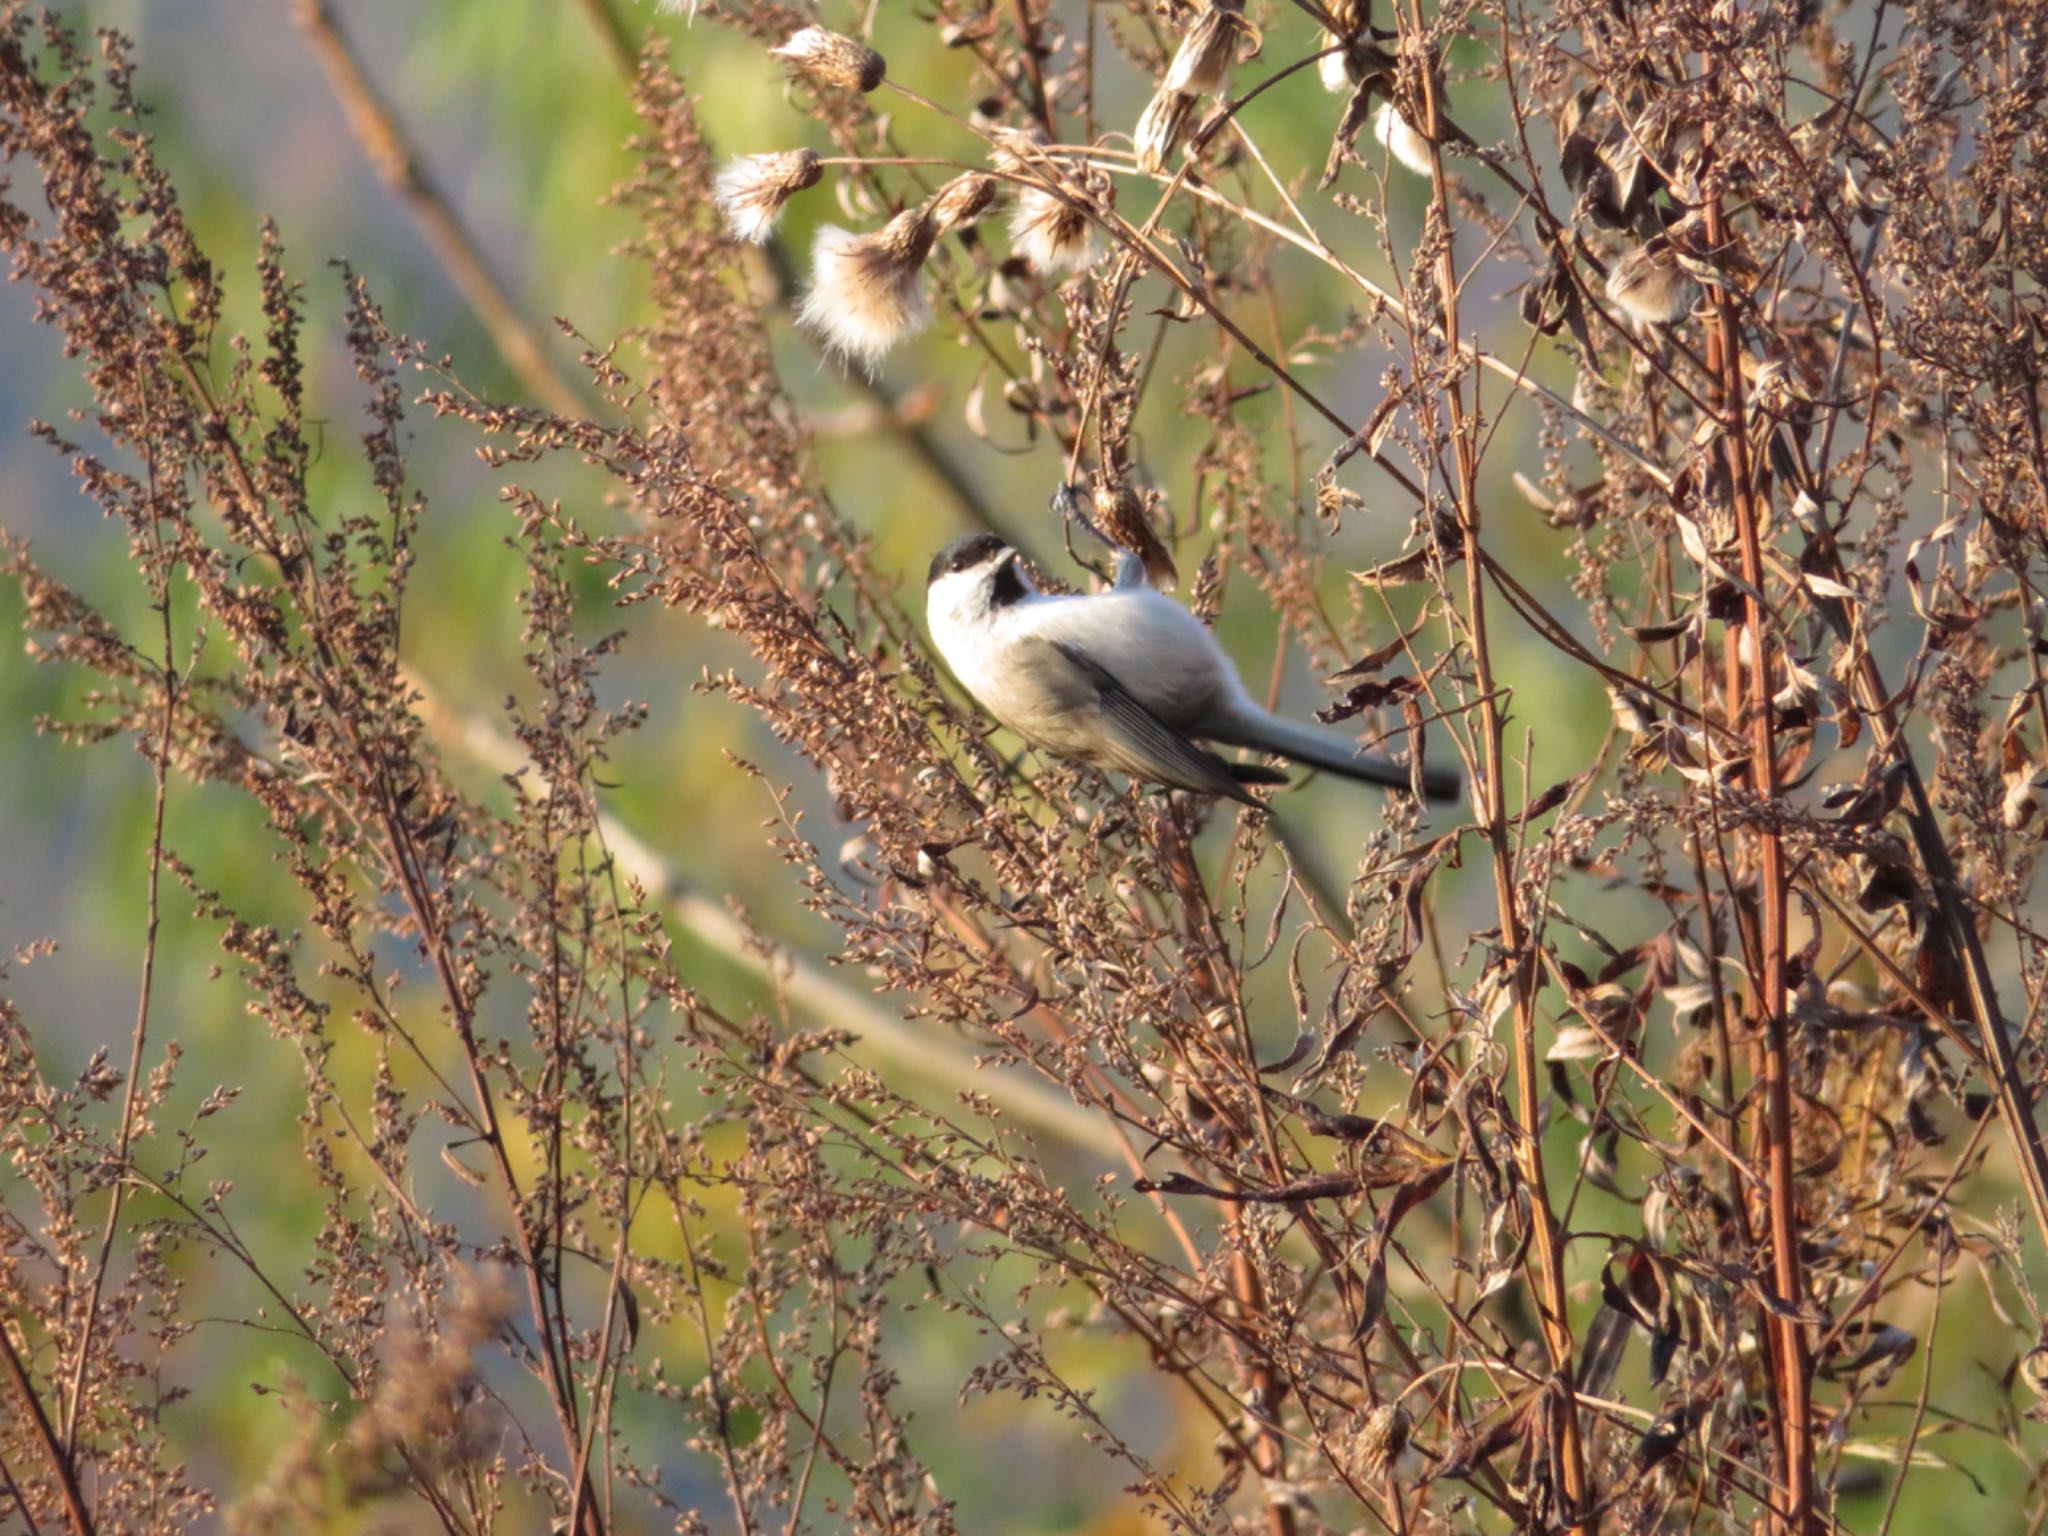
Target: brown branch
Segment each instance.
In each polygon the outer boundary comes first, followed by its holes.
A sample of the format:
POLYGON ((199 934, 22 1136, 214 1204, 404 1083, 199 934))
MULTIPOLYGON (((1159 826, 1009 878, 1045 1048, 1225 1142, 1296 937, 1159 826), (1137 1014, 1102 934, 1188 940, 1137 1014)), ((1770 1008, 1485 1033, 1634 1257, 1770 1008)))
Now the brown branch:
POLYGON ((460 294, 503 358, 538 401, 559 415, 578 419, 590 414, 585 398, 549 358, 541 336, 529 326, 485 260, 478 243, 461 222, 361 63, 327 0, 294 0, 294 11, 362 150, 386 185, 406 204, 460 294))
MULTIPOLYGON (((163 704, 159 738, 149 756, 153 778, 152 832, 146 877, 145 928, 141 975, 113 1164, 113 1185, 90 1280, 87 1287, 68 1389, 60 1403, 63 1442, 67 1456, 75 1454, 98 1310, 123 1208, 155 976, 160 926, 160 887, 165 855, 165 828, 169 759, 178 692, 177 674, 173 663, 171 607, 167 593, 157 605, 161 623, 163 704)), ((159 558, 162 554, 161 529, 153 526, 150 534, 159 558)))
POLYGON ((1199 1196, 1230 1204, 1296 1204, 1323 1199, 1345 1198, 1359 1193, 1364 1186, 1358 1176, 1339 1174, 1311 1177, 1271 1189, 1252 1189, 1211 1185, 1179 1172, 1156 1179, 1138 1179, 1131 1186, 1136 1192, 1199 1196))
POLYGON ((67 1516, 75 1536, 93 1536, 95 1525, 86 1504, 70 1458, 66 1453, 36 1393, 23 1361, 4 1323, 0 1321, 0 1360, 20 1402, 22 1414, 45 1453, 63 1500, 67 1516))
POLYGON ((629 84, 637 78, 639 67, 639 51, 628 28, 609 0, 576 0, 579 8, 590 22, 609 61, 629 84))
MULTIPOLYGON (((1736 653, 1738 633, 1750 643, 1746 671, 1751 738, 1750 775, 1755 794, 1769 807, 1780 793, 1771 669, 1772 615, 1763 594, 1767 575, 1760 530, 1766 513, 1758 507, 1745 423, 1740 330, 1735 298, 1723 283, 1709 287, 1715 316, 1706 336, 1709 372, 1718 374, 1722 433, 1746 590, 1744 623, 1725 642, 1736 653)), ((1754 1005, 1763 1034, 1769 1233, 1776 1290, 1795 1310, 1804 1303, 1791 1098, 1787 1008, 1787 899, 1789 884, 1779 827, 1767 817, 1754 829, 1759 852, 1761 968, 1754 1005)), ((1780 1525, 1791 1536, 1805 1536, 1814 1511, 1811 1361, 1806 1333, 1796 1315, 1772 1309, 1765 1318, 1773 1358, 1789 1506, 1780 1525)), ((1718 196, 1706 208, 1706 237, 1717 250, 1729 239, 1718 196)))
MULTIPOLYGON (((1489 639, 1478 480, 1477 415, 1468 413, 1463 388, 1454 378, 1442 388, 1451 418, 1450 440, 1455 460, 1455 509, 1464 556, 1466 619, 1479 724, 1479 768, 1472 787, 1488 847, 1513 1015, 1515 1118, 1514 1153, 1530 1197, 1532 1283, 1555 1390, 1544 1395, 1561 1483, 1567 1529, 1586 1532, 1594 1519, 1575 1385, 1575 1345, 1568 1315, 1561 1235, 1549 1192, 1541 1145, 1540 1068, 1535 1039, 1538 967, 1517 894, 1516 853, 1507 816, 1502 716, 1489 639)), ((1448 189, 1439 143, 1445 133, 1434 69, 1422 69, 1424 116, 1429 125, 1433 209, 1441 245, 1437 277, 1442 308, 1441 330, 1453 353, 1465 350, 1459 336, 1459 291, 1448 189)), ((1419 36, 1425 33, 1419 3, 1412 0, 1402 28, 1419 36)))

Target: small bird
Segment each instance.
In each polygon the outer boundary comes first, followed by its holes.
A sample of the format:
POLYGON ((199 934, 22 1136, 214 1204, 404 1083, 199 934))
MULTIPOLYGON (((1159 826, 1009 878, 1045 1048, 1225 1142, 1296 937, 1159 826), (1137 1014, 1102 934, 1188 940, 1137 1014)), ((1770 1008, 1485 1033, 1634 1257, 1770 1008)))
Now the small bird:
MULTIPOLYGON (((1358 754, 1349 739, 1273 716, 1252 701, 1218 641, 1194 614, 1147 584, 1136 556, 1120 558, 1113 589, 1088 596, 1039 592, 1006 541, 985 532, 957 539, 934 556, 928 576, 927 618, 934 643, 960 682, 997 720, 1042 749, 1141 779, 1260 806, 1245 786, 1285 784, 1285 773, 1260 765, 1231 763, 1196 743, 1205 740, 1257 750, 1369 783, 1407 789, 1411 770, 1385 757, 1358 754)), ((1424 793, 1434 800, 1455 799, 1463 777, 1454 770, 1430 767, 1420 777, 1424 793)))

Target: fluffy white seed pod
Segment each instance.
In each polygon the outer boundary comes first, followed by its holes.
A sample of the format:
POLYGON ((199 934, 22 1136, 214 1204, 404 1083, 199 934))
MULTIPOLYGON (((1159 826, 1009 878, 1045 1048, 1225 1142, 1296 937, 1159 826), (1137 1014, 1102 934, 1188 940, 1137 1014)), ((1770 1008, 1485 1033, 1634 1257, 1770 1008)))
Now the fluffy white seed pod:
POLYGON ((1342 48, 1337 52, 1324 54, 1318 61, 1318 75, 1326 90, 1348 95, 1365 75, 1365 55, 1370 51, 1370 0, 1328 0, 1324 8, 1335 29, 1319 31, 1319 49, 1342 48))
POLYGON ((1374 137, 1400 164, 1418 176, 1430 177, 1433 173, 1429 142, 1409 124, 1391 101, 1383 101, 1377 109, 1373 122, 1374 137))
POLYGON ((770 53, 784 60, 792 74, 832 89, 868 93, 879 87, 886 74, 886 62, 881 54, 854 39, 815 25, 800 29, 770 53))
POLYGON ((1013 249, 1028 260, 1035 270, 1048 276, 1062 272, 1079 272, 1091 265, 1098 255, 1094 226, 1087 214, 1047 191, 1029 187, 1020 193, 1009 225, 1013 249))
POLYGON ((1333 93, 1349 93, 1353 88, 1345 52, 1338 46, 1343 40, 1333 33, 1326 31, 1319 34, 1319 48, 1339 50, 1326 53, 1317 61, 1318 76, 1325 89, 1333 93))
POLYGON ((812 150, 802 149, 738 157, 719 172, 714 185, 714 201, 737 239, 753 244, 765 243, 789 200, 798 192, 817 184, 823 174, 820 157, 812 150))
POLYGON ((799 309, 799 322, 822 338, 833 351, 872 370, 887 351, 928 322, 929 314, 918 284, 918 274, 931 249, 935 235, 934 221, 926 209, 902 212, 881 229, 863 235, 833 225, 820 228, 814 241, 812 283, 799 309))

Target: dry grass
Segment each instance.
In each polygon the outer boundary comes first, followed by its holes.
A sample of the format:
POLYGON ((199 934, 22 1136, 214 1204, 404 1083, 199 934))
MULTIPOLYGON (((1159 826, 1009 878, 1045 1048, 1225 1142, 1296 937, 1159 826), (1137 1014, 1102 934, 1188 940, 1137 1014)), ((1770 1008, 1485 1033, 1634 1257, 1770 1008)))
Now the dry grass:
MULTIPOLYGON (((641 67, 642 173, 624 193, 659 323, 586 359, 597 419, 400 385, 423 358, 352 278, 345 332, 369 415, 373 505, 313 504, 300 293, 273 238, 256 275, 266 334, 219 338, 222 290, 150 149, 124 44, 85 48, 14 3, 0 9, 0 241, 92 384, 91 451, 39 429, 128 536, 156 620, 130 634, 8 545, 38 651, 92 679, 71 737, 136 741, 157 772, 149 889, 209 913, 264 1026, 303 1063, 303 1152, 328 1201, 313 1255, 255 1252, 203 1147, 153 995, 154 921, 129 1060, 53 1081, 29 1025, 0 1003, 0 1137, 17 1178, 0 1216, 0 1509, 23 1528, 177 1532, 230 1502, 241 1529, 284 1530, 407 1505, 445 1531, 503 1529, 515 1485, 568 1529, 953 1531, 955 1507, 927 1461, 948 1426, 907 1421, 891 1314, 928 1305, 977 1319, 990 1348, 959 1387, 1025 1399, 1111 1458, 1146 1520, 1184 1532, 1828 1530, 1857 1456, 1912 1462, 1943 1424, 2037 1456, 2048 1169, 2034 1107, 2048 976, 2034 893, 2048 696, 2042 690, 2044 42, 2033 6, 1407 5, 936 4, 922 42, 977 61, 973 95, 930 103, 788 5, 705 6, 785 57, 828 177, 871 221, 837 241, 810 308, 836 349, 880 359, 924 308, 1093 491, 1105 531, 1213 607, 1225 583, 1255 587, 1281 634, 1345 680, 1327 715, 1468 769, 1470 804, 1427 821, 1403 801, 1345 864, 1349 915, 1255 893, 1279 855, 1265 818, 1001 753, 932 666, 900 590, 822 486, 715 208, 720 169, 662 52, 641 67), (846 977, 982 1059, 942 1093, 869 1070, 836 1024, 720 1013, 676 969, 658 890, 623 877, 599 803, 607 751, 640 717, 601 708, 594 680, 631 631, 589 642, 570 573, 598 566, 619 605, 670 604, 740 637, 751 665, 718 680, 825 777, 853 844, 821 849, 792 813, 768 830, 846 977), (547 455, 579 460, 632 508, 629 525, 510 492, 529 569, 523 646, 536 703, 504 724, 528 768, 473 796, 428 730, 402 632, 424 499, 400 451, 407 409, 464 420, 508 479, 547 455), (157 1370, 198 1324, 181 1263, 235 1269, 345 1386, 251 1491, 196 1487, 164 1435, 157 1370), (163 801, 194 780, 236 787, 260 807, 301 895, 299 934, 248 923, 164 843, 163 801), (1568 778, 1532 785, 1501 647, 1548 645, 1611 692, 1613 726, 1568 778), (1125 1338, 1214 1447, 1171 1464, 1068 1368, 1067 1336, 1125 1338), (1934 1402, 1929 1360, 1958 1307, 2002 1327, 1995 1406, 1934 1402), (1195 505, 1170 509, 1148 476, 1136 423, 1160 409, 1204 423, 1195 505), (1408 549, 1327 602, 1322 547, 1368 492, 1408 549), (1270 89, 1329 123, 1326 163, 1276 164, 1239 112, 1270 89), (1503 564, 1496 525, 1543 518, 1581 570, 1566 604, 1503 564), (1327 267, 1354 307, 1289 335, 1269 297, 1282 252, 1327 267), (1301 360, 1343 348, 1386 359, 1377 400, 1328 398, 1301 360), (1490 499, 1509 403, 1543 421, 1517 506, 1490 499), (1156 83, 1136 152, 1097 87, 1115 52, 1156 83), (905 157, 875 127, 880 110, 954 122, 957 159, 905 157), (674 1381, 636 1344, 649 1328, 695 1330, 705 1369, 674 1381), (1489 887, 1483 931, 1453 932, 1440 898, 1453 866, 1489 887), (1087 1116, 1099 1180, 1070 1176, 1049 1089, 1087 1116), (1168 325, 1207 338, 1209 364, 1175 379, 1150 366, 1168 325), (479 1193, 481 1218, 419 1203, 429 1159, 479 1193), (374 1041, 375 1092, 351 1093, 330 1069, 338 1037, 374 1041), (717 1468, 723 1507, 672 1508, 679 1459, 717 1468), (1427 182, 1420 239, 1396 240, 1389 179, 1427 182), (394 995, 390 944, 416 952, 434 1007, 394 995), (1632 1228, 1588 1230, 1586 1188, 1621 1194, 1632 1228), (662 1444, 625 1443, 627 1399, 667 1415, 662 1444), (1475 313, 1476 294, 1517 287, 1524 326, 1475 313), (1244 409, 1266 387, 1288 398, 1273 427, 1244 409), (1021 257, 979 179, 1011 198, 1021 257)), ((747 205, 749 236, 816 178, 809 162, 747 205)), ((309 31, 346 83, 347 48, 325 7, 304 8, 309 31)))

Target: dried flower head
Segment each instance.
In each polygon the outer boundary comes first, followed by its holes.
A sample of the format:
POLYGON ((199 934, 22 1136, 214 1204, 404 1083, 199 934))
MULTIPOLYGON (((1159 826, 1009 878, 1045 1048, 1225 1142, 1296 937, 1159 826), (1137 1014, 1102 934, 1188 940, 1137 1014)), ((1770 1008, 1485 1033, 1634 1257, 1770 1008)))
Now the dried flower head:
POLYGON ((1149 582, 1155 587, 1169 590, 1177 584, 1178 573, 1173 559, 1159 539, 1147 509, 1145 497, 1127 481, 1102 481, 1093 486, 1091 497, 1093 516, 1102 535, 1113 545, 1139 556, 1149 582))
POLYGON ((929 212, 937 234, 943 234, 971 225, 980 219, 994 202, 998 191, 998 183, 994 177, 983 173, 968 173, 960 176, 945 185, 930 201, 929 212))
POLYGON ((1353 1444, 1353 1463, 1359 1475, 1372 1482, 1381 1482, 1401 1468, 1410 1444, 1411 1419, 1400 1403, 1382 1403, 1367 1415, 1353 1444))
POLYGON ((1142 172, 1153 173, 1160 172, 1184 136, 1196 101, 1193 97, 1162 87, 1151 99, 1140 119, 1134 134, 1137 162, 1142 172))
MULTIPOLYGON (((1095 260, 1097 251, 1090 209, 1095 199, 1089 192, 1070 191, 1057 165, 1042 153, 1047 137, 1041 132, 1023 133, 1012 130, 997 133, 992 158, 995 169, 1007 175, 1048 178, 1061 184, 1057 192, 1049 186, 1026 185, 1019 191, 1009 227, 1014 250, 1042 274, 1082 270, 1095 260)), ((1104 204, 1112 199, 1107 186, 1098 191, 1104 204)))
POLYGON ((1430 177, 1433 172, 1429 141, 1416 131, 1392 100, 1382 101, 1375 115, 1373 123, 1374 137, 1400 164, 1418 176, 1430 177))
POLYGON ((1607 295, 1631 320, 1643 325, 1669 325, 1686 317, 1699 294, 1698 286, 1680 263, 1676 249, 1663 237, 1653 237, 1650 241, 1629 251, 1610 272, 1605 289, 1607 295))
POLYGON ((808 148, 738 157, 721 170, 715 182, 714 201, 737 239, 759 245, 767 240, 788 201, 797 193, 816 184, 822 177, 822 161, 817 153, 808 148))
POLYGON ((861 234, 835 226, 821 227, 814 242, 812 282, 799 310, 799 322, 819 335, 843 358, 857 358, 870 370, 889 349, 927 322, 929 315, 918 285, 918 274, 931 249, 936 233, 934 219, 926 209, 901 212, 879 231, 861 234))
POLYGON ((1221 91, 1242 44, 1248 39, 1256 41, 1257 33, 1244 18, 1239 0, 1218 0, 1206 7, 1182 41, 1171 62, 1161 90, 1194 96, 1221 91))
POLYGON ((1099 254, 1091 218, 1083 208, 1047 190, 1034 187, 1021 191, 1009 225, 1013 248, 1043 274, 1081 271, 1090 266, 1099 254))
POLYGON ((876 90, 886 75, 886 62, 882 55, 856 40, 817 26, 803 28, 770 52, 785 61, 793 75, 832 89, 865 93, 876 90))

